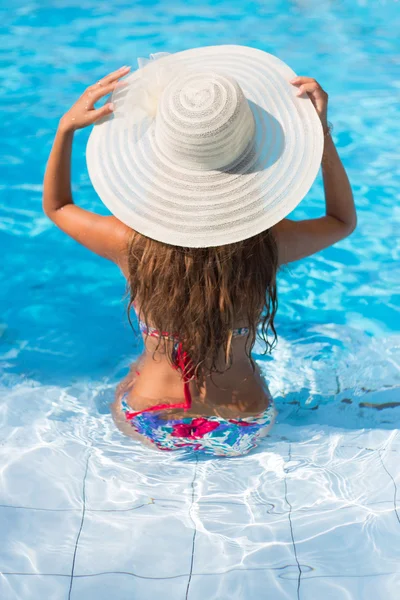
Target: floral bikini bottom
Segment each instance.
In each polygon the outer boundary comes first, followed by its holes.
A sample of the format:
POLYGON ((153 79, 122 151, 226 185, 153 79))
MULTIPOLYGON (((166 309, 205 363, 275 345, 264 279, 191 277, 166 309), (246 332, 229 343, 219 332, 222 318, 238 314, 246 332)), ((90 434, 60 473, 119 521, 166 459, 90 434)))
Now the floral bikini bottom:
MULTIPOLYGON (((166 337, 174 342, 173 367, 182 373, 184 402, 175 404, 159 404, 144 410, 134 412, 132 408, 126 402, 128 391, 123 395, 121 401, 121 408, 125 415, 126 420, 130 422, 135 431, 145 437, 160 450, 168 451, 180 449, 191 449, 205 453, 220 456, 237 456, 245 454, 257 446, 259 439, 267 435, 275 420, 277 412, 272 399, 266 410, 254 416, 235 419, 225 419, 215 416, 195 418, 189 417, 168 420, 161 417, 162 411, 174 408, 179 408, 185 411, 190 410, 192 401, 189 385, 192 366, 190 357, 184 350, 181 343, 177 337, 164 332, 160 332, 139 320, 140 329, 144 335, 152 337, 166 337)), ((247 327, 232 330, 232 337, 247 335, 249 331, 247 327)), ((140 372, 136 370, 136 375, 140 377, 140 372)))
POLYGON ((134 413, 127 403, 126 394, 122 397, 121 404, 122 410, 136 432, 144 436, 154 444, 160 450, 169 451, 186 448, 205 453, 220 456, 239 456, 247 453, 258 445, 259 439, 267 435, 275 420, 277 412, 272 400, 266 410, 256 416, 234 419, 225 419, 215 416, 200 418, 187 417, 167 420, 161 417, 159 412, 145 412, 134 413))

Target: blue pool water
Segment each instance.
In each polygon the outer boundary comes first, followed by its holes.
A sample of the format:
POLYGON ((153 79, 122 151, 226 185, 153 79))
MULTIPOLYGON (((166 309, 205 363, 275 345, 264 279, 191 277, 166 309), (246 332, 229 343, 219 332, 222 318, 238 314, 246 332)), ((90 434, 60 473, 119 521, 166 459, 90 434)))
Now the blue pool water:
MULTIPOLYGON (((400 45, 400 3, 391 0, 195 1, 134 2, 1 0, 1 67, 2 125, 0 199, 1 294, 0 353, 0 597, 4 600, 109 600, 167 598, 196 600, 255 599, 395 600, 400 586, 400 509, 397 488, 400 478, 399 233, 400 45), (87 85, 123 64, 136 65, 136 57, 216 43, 250 44, 278 55, 299 73, 315 76, 330 93, 330 119, 334 125, 334 137, 353 184, 360 226, 349 239, 282 272, 279 278, 280 307, 277 321, 279 344, 272 357, 255 356, 275 396, 279 415, 276 427, 256 452, 238 459, 182 460, 146 449, 116 431, 108 408, 116 385, 142 346, 132 333, 124 315, 124 282, 117 268, 65 238, 41 213, 42 176, 58 119, 87 85)), ((76 135, 73 163, 74 195, 80 206, 104 212, 89 182, 84 155, 88 130, 76 135)), ((320 178, 293 216, 318 216, 324 211, 320 178)))

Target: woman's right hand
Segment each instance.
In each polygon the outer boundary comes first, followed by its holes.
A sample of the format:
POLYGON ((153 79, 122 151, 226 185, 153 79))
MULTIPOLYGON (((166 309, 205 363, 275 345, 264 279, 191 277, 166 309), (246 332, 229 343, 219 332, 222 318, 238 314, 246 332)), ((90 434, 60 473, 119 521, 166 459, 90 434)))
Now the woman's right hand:
POLYGON ((100 80, 95 84, 88 87, 82 95, 60 120, 60 128, 64 131, 74 131, 88 126, 93 124, 98 120, 113 111, 113 107, 112 103, 108 103, 97 109, 94 106, 101 98, 111 93, 121 84, 120 79, 129 73, 130 67, 126 66, 116 71, 109 74, 100 80))
POLYGON ((309 77, 297 76, 290 81, 290 83, 299 88, 296 95, 300 96, 305 92, 307 93, 313 104, 321 121, 323 127, 324 133, 328 131, 329 128, 327 115, 328 103, 328 94, 326 93, 315 79, 309 77))

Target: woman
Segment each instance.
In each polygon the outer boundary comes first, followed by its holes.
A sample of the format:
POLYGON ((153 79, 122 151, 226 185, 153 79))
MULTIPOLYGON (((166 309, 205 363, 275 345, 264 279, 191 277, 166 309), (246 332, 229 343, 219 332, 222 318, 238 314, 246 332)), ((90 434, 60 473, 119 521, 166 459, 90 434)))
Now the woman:
POLYGON ((279 266, 320 251, 349 235, 356 226, 356 216, 350 184, 331 137, 327 119, 327 95, 312 77, 295 77, 290 68, 275 57, 256 49, 238 46, 218 46, 152 56, 149 61, 141 60, 139 70, 121 81, 130 71, 125 66, 91 86, 61 119, 46 170, 43 203, 45 213, 63 231, 94 252, 117 263, 128 281, 131 309, 136 309, 145 345, 144 353, 118 388, 112 414, 122 431, 164 451, 186 447, 232 457, 249 451, 271 428, 276 414, 271 397, 251 357, 257 329, 270 350, 276 338, 274 320, 277 305, 276 274, 279 266), (87 148, 88 169, 94 188, 114 216, 98 216, 73 204, 70 181, 70 162, 74 131, 95 123, 87 148), (285 218, 307 193, 322 163, 326 216, 297 222, 285 218), (97 109, 95 103, 112 92, 112 101, 97 109))

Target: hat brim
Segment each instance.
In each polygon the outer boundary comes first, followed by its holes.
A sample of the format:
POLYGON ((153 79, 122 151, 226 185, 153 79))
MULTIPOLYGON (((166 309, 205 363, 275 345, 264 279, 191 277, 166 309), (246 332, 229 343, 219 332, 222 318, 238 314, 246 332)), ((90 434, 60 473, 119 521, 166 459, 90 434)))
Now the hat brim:
MULTIPOLYGON (((233 77, 240 85, 253 113, 256 125, 255 139, 239 162, 221 170, 205 171, 185 169, 171 162, 158 148, 155 137, 155 121, 146 117, 139 123, 132 124, 128 119, 110 117, 93 127, 87 146, 87 163, 90 177, 96 191, 107 208, 125 224, 142 234, 162 242, 185 247, 205 247, 222 245, 247 239, 271 227, 288 215, 307 194, 318 172, 323 150, 323 134, 320 120, 307 94, 296 96, 296 88, 289 83, 295 74, 285 63, 270 54, 248 47, 228 45, 192 49, 158 59, 169 69, 212 70, 233 77)), ((127 80, 128 86, 136 80, 137 71, 127 80)))

